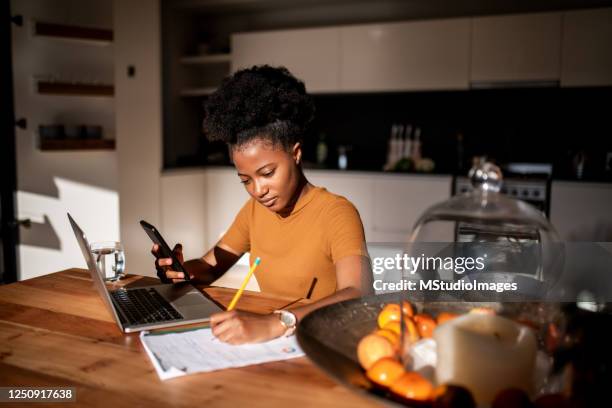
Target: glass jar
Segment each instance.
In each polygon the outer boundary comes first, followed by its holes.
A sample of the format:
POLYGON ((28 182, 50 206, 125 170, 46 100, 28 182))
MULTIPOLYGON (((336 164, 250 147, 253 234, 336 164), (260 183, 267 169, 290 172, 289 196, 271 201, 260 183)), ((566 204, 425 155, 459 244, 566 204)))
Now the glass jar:
POLYGON ((479 404, 489 405, 496 394, 506 386, 517 386, 533 397, 544 390, 557 389, 548 380, 552 362, 552 348, 545 351, 552 323, 557 335, 563 331, 558 304, 542 302, 561 274, 564 260, 563 251, 556 231, 541 211, 529 204, 502 194, 503 175, 493 163, 483 162, 475 165, 469 172, 473 190, 434 205, 424 212, 413 228, 404 256, 412 259, 413 269, 402 271, 403 279, 415 282, 416 290, 402 292, 402 360, 407 369, 421 372, 436 385, 458 381, 471 390, 479 404), (539 375, 540 381, 530 381, 539 375))
MULTIPOLYGON (((562 269, 563 253, 557 232, 540 210, 525 202, 508 197, 500 192, 503 182, 502 173, 498 167, 488 161, 478 164, 470 170, 469 175, 474 190, 453 197, 428 209, 418 220, 410 236, 406 253, 410 256, 445 260, 448 267, 441 267, 444 262, 438 262, 411 272, 407 278, 432 279, 447 282, 506 284, 505 287, 515 288, 509 295, 514 298, 538 300, 554 285, 562 269)), ((473 290, 473 285, 454 285, 467 290, 443 291, 447 298, 467 300, 499 300, 498 292, 490 294, 473 290)))

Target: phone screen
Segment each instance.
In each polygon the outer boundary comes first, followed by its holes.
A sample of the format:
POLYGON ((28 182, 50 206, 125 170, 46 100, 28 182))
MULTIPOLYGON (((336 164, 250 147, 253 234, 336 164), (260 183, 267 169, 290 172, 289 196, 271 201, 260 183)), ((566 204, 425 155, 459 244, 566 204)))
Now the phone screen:
MULTIPOLYGON (((172 271, 183 272, 185 277, 184 280, 189 280, 189 275, 183 267, 179 260, 175 257, 170 248, 157 229, 157 228, 143 220, 141 220, 140 223, 143 228, 152 241, 159 246, 159 258, 171 258, 173 262, 171 267, 172 271)), ((161 275, 158 271, 158 276, 163 282, 168 283, 171 281, 162 273, 161 275)))

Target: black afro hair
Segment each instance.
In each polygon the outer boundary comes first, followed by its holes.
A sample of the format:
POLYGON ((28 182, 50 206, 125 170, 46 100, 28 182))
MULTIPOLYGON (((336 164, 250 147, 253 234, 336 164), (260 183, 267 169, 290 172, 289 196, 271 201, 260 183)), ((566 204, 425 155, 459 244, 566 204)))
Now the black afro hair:
POLYGON ((222 84, 208 99, 205 104, 204 131, 209 141, 223 141, 233 147, 244 145, 255 139, 263 139, 290 150, 294 143, 302 141, 303 137, 308 131, 314 116, 315 107, 312 98, 307 93, 303 82, 297 79, 285 68, 262 65, 238 71, 224 80, 222 84))

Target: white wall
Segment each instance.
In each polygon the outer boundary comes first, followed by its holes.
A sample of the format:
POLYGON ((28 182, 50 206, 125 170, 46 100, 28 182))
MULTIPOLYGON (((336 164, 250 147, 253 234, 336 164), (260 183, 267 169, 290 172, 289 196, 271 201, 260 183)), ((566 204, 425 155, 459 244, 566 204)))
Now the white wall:
POLYGON ((126 269, 128 273, 145 274, 154 274, 152 256, 150 252, 151 242, 138 223, 142 218, 161 229, 161 210, 160 179, 162 160, 161 70, 160 9, 158 0, 132 0, 128 1, 114 0, 113 5, 114 9, 116 114, 120 207, 121 238, 126 252, 126 269), (135 76, 129 78, 126 71, 129 65, 135 66, 135 76))
MULTIPOLYGON (((185 260, 200 257, 211 248, 224 233, 233 221, 239 210, 249 198, 233 168, 209 168, 207 169, 173 170, 164 172, 161 177, 161 192, 162 232, 169 245, 173 247, 176 242, 182 243, 185 260)), ((217 286, 239 288, 248 271, 249 260, 247 253, 231 269, 213 284, 217 286)), ((247 285, 247 290, 259 291, 259 286, 254 276, 247 285)))
POLYGON ((98 124, 104 127, 105 137, 114 137, 114 100, 109 98, 40 95, 35 92, 34 78, 51 76, 58 80, 98 81, 104 83, 113 83, 113 46, 97 46, 32 36, 32 20, 105 28, 112 28, 112 5, 105 0, 12 0, 11 5, 12 13, 23 15, 26 23, 23 27, 12 25, 15 117, 25 117, 28 122, 27 130, 16 129, 17 151, 17 195, 18 219, 30 218, 33 223, 30 229, 20 228, 21 244, 18 248, 19 266, 18 279, 25 279, 76 266, 86 266, 66 217, 66 212, 70 211, 92 240, 117 240, 119 235, 117 154, 113 151, 97 151, 51 152, 38 150, 38 125, 59 123, 71 125, 98 124))
POLYGON ((177 243, 181 243, 183 247, 183 252, 185 259, 191 259, 202 256, 209 248, 206 241, 207 233, 206 176, 203 170, 197 169, 189 170, 176 170, 165 172, 161 178, 161 220, 160 231, 171 248, 177 243))

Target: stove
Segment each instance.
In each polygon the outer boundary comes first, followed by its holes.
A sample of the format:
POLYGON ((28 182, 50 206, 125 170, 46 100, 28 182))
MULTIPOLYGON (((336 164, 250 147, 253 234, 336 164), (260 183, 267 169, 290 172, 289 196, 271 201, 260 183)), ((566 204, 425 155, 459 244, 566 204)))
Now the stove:
MULTIPOLYGON (((550 212, 550 190, 551 182, 550 177, 544 174, 511 174, 505 173, 502 186, 501 193, 513 198, 522 200, 532 205, 540 210, 548 217, 550 212)), ((464 176, 455 176, 453 180, 452 191, 452 195, 460 194, 468 192, 473 189, 470 179, 464 176)))

